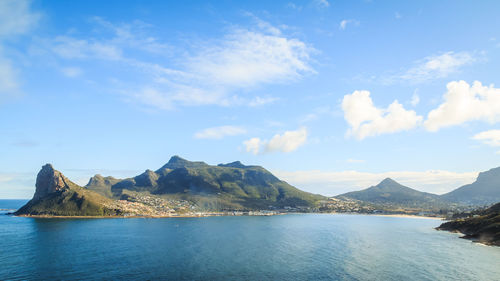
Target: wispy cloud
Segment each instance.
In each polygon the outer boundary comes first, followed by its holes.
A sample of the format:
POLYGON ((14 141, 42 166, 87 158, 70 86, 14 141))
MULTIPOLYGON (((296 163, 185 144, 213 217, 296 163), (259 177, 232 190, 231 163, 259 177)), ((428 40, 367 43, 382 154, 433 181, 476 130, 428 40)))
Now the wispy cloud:
POLYGON ((198 139, 221 139, 228 136, 233 136, 245 134, 247 132, 245 128, 237 126, 217 126, 219 127, 215 127, 207 128, 195 133, 194 137, 198 139))
POLYGON ((286 153, 294 151, 304 144, 307 140, 307 129, 303 127, 297 130, 293 131, 287 131, 282 134, 277 134, 273 136, 270 140, 263 140, 257 137, 244 141, 244 145, 246 149, 246 151, 254 154, 258 154, 276 152, 282 152, 286 153))
POLYGON ((413 83, 421 83, 436 79, 448 77, 450 74, 458 72, 463 67, 478 61, 477 55, 469 52, 453 52, 452 51, 437 55, 429 56, 415 62, 414 66, 408 69, 402 73, 381 78, 383 83, 390 84, 400 81, 407 81, 413 83))
POLYGON ((24 148, 31 147, 35 147, 39 145, 39 143, 31 140, 18 140, 11 143, 9 144, 16 147, 26 147, 24 148))
POLYGON ((442 128, 452 126, 459 125, 471 121, 484 121, 492 124, 500 121, 500 88, 496 88, 492 85, 488 86, 483 86, 481 82, 476 81, 471 85, 464 81, 453 81, 447 84, 447 92, 443 97, 445 101, 435 109, 430 111, 424 124, 427 130, 432 131, 436 131, 442 128))
MULTIPOLYGON (((487 130, 489 131, 484 131, 477 134, 472 137, 475 141, 476 140, 483 142, 483 143, 493 147, 500 147, 500 130, 487 130)), ((500 150, 496 152, 496 154, 500 154, 500 150)))
POLYGON ((253 28, 233 27, 223 38, 200 43, 186 51, 178 50, 160 42, 157 38, 141 36, 140 32, 136 34, 134 30, 148 28, 143 22, 126 25, 116 26, 98 17, 93 20, 114 34, 111 39, 91 38, 81 39, 69 36, 58 36, 50 43, 50 49, 62 59, 73 60, 90 58, 94 59, 116 61, 127 64, 137 70, 151 75, 151 79, 121 91, 133 100, 143 105, 161 109, 172 109, 179 105, 237 105, 258 106, 276 101, 275 97, 267 97, 252 96, 248 93, 262 85, 269 84, 291 83, 300 79, 306 74, 316 73, 310 64, 312 54, 316 51, 301 40, 284 35, 281 29, 250 14, 256 24, 253 28), (163 64, 133 59, 128 54, 129 49, 145 51, 154 54, 164 52, 177 52, 179 57, 166 68, 163 64))
POLYGON ((3 96, 11 96, 19 93, 19 81, 18 77, 19 73, 16 69, 13 61, 8 59, 4 54, 5 50, 4 42, 9 39, 27 33, 32 30, 41 17, 40 13, 34 12, 31 8, 31 1, 25 0, 5 0, 0 2, 0 99, 1 101, 3 96))
POLYGON ((350 158, 346 160, 346 162, 356 164, 360 163, 364 163, 367 161, 359 159, 354 159, 350 158))
POLYGON ((330 5, 329 1, 325 0, 313 0, 313 2, 317 7, 322 8, 328 8, 330 5))
POLYGON ((31 0, 2 0, 0 3, 0 38, 8 37, 26 33, 32 29, 37 23, 41 17, 41 13, 35 12, 31 9, 31 0))
POLYGON ((419 98, 418 92, 416 89, 413 94, 411 99, 410 104, 414 107, 418 105, 420 101, 420 96, 419 98))
POLYGON ((477 172, 471 172, 459 173, 441 170, 417 171, 397 171, 381 173, 372 173, 356 171, 342 171, 338 172, 332 171, 308 170, 310 171, 272 171, 276 176, 299 188, 312 192, 331 196, 362 189, 375 185, 385 178, 392 178, 402 184, 421 191, 440 194, 448 192, 460 186, 471 183, 474 181, 478 174, 477 172))
POLYGON ((359 25, 359 21, 352 19, 346 19, 342 20, 339 24, 339 29, 341 30, 345 30, 349 24, 350 26, 351 24, 356 26, 359 25))
POLYGON ((376 107, 373 103, 369 91, 356 91, 349 95, 345 95, 342 102, 342 108, 344 112, 344 117, 350 127, 347 133, 348 136, 353 136, 360 140, 368 137, 382 134, 393 133, 412 129, 418 126, 422 121, 423 117, 418 115, 412 110, 407 110, 396 100, 385 109, 376 107))
POLYGON ((302 10, 302 6, 296 4, 291 2, 287 3, 286 6, 287 8, 295 10, 300 11, 302 10))
POLYGON ((73 78, 80 76, 83 72, 81 68, 77 67, 63 67, 61 70, 62 74, 68 77, 73 78))

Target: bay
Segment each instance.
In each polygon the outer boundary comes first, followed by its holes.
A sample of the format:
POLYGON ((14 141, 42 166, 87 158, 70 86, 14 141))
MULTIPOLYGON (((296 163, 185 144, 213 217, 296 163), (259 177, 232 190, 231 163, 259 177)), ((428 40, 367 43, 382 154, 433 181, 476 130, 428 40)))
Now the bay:
MULTIPOLYGON (((139 218, 121 219, 54 219, 28 218, 0 215, 0 280, 49 279, 58 280, 91 279, 132 279, 147 280, 156 279, 179 280, 500 280, 500 248, 485 246, 461 239, 455 234, 434 230, 441 220, 357 215, 320 214, 292 214, 267 217, 248 216, 228 217, 143 219, 139 218)), ((19 207, 27 201, 0 200, 0 209, 11 209, 19 207)))

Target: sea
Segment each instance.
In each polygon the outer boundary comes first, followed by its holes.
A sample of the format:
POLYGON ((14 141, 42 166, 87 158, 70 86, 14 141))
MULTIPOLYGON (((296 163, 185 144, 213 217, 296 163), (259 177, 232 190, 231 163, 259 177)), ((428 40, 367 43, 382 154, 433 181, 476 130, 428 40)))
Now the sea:
POLYGON ((271 216, 205 217, 201 218, 146 218, 58 219, 17 217, 5 214, 22 206, 28 200, 0 200, 0 280, 500 280, 500 247, 485 246, 459 238, 458 234, 434 230, 442 221, 433 219, 337 214, 294 214, 271 216))

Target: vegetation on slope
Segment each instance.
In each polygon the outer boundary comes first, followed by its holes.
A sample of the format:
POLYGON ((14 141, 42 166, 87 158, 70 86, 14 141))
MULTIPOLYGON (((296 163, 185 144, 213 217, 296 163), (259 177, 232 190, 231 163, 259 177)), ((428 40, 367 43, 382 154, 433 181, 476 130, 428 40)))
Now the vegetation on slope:
POLYGON ((192 162, 174 155, 166 165, 154 172, 149 170, 138 176, 114 182, 110 181, 106 182, 91 179, 86 187, 102 194, 111 194, 113 198, 120 198, 125 191, 146 192, 156 195, 175 195, 185 200, 189 200, 194 202, 203 209, 220 210, 256 209, 281 208, 286 206, 297 207, 311 207, 324 197, 308 193, 300 190, 279 179, 260 166, 246 166, 237 161, 232 163, 215 166, 209 165, 203 162, 192 162))
POLYGON ((461 238, 470 239, 484 244, 500 246, 500 203, 498 203, 489 208, 475 213, 471 217, 458 219, 441 224, 437 229, 463 233, 466 235, 461 238))
POLYGON ((14 213, 16 215, 59 216, 104 216, 117 215, 118 212, 104 206, 111 205, 110 200, 99 195, 91 191, 82 188, 72 189, 74 188, 52 193, 44 197, 37 200, 31 200, 24 206, 14 213))

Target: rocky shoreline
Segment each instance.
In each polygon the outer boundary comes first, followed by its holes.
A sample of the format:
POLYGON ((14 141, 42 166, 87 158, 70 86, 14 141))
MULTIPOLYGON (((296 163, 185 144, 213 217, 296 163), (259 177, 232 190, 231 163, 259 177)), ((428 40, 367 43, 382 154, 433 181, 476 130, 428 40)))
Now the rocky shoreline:
POLYGON ((451 232, 464 234, 461 238, 470 240, 474 242, 492 246, 500 246, 500 203, 497 203, 489 208, 478 212, 469 217, 461 218, 446 222, 435 229, 440 230, 449 231, 451 232))

